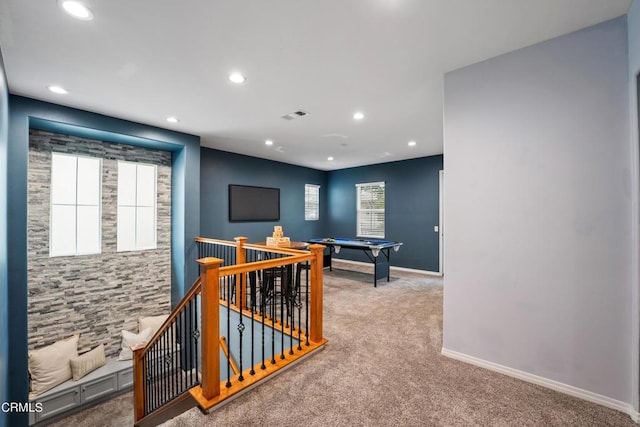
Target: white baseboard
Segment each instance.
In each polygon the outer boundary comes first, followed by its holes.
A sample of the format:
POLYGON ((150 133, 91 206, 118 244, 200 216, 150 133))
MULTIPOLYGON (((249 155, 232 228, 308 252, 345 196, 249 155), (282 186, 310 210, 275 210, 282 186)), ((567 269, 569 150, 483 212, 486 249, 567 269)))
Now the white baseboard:
POLYGON ((424 270, 414 269, 403 267, 390 266, 391 271, 400 271, 418 274, 430 276, 443 277, 443 274, 439 272, 436 272, 424 270))
MULTIPOLYGON (((390 266, 390 271, 401 271, 418 274, 431 276, 442 277, 443 275, 442 273, 403 267, 390 266)), ((368 267, 369 265, 373 270, 373 264, 371 263, 359 261, 350 260, 338 258, 332 258, 332 263, 343 263, 356 265, 368 267)))
POLYGON ((640 414, 630 404, 595 393, 559 382, 498 364, 444 348, 443 346, 441 353, 444 356, 477 366, 541 386, 588 401, 628 414, 636 423, 640 422, 640 414))

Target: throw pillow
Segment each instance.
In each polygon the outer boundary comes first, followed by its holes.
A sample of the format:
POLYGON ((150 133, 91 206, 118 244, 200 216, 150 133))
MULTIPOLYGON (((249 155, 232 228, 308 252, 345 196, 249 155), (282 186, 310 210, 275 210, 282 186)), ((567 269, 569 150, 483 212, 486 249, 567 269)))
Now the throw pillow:
POLYGON ((149 328, 151 329, 151 338, 157 332, 164 322, 168 317, 168 315, 159 315, 157 316, 142 317, 138 319, 139 331, 149 328))
POLYGON ((79 333, 69 338, 58 341, 48 346, 38 349, 30 351, 28 355, 28 367, 31 378, 31 388, 30 399, 72 378, 72 374, 69 361, 72 357, 78 357, 77 348, 79 337, 79 333))
POLYGON ((106 361, 104 349, 104 345, 102 344, 92 350, 70 360, 70 364, 73 380, 76 381, 98 368, 106 364, 106 361))
POLYGON ((137 334, 122 329, 122 334, 121 351, 118 358, 120 360, 129 360, 133 359, 133 353, 130 346, 139 344, 147 342, 151 337, 151 330, 152 329, 148 328, 143 330, 137 334))

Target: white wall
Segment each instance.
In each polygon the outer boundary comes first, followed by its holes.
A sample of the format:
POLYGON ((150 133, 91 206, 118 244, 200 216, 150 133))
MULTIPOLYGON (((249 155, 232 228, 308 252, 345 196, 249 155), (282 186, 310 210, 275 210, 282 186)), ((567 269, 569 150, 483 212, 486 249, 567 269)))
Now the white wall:
POLYGON ((632 299, 633 307, 634 346, 632 352, 633 356, 634 382, 633 387, 634 401, 634 408, 636 412, 640 412, 640 283, 640 267, 638 263, 640 256, 640 210, 639 206, 640 186, 640 168, 639 163, 640 151, 638 99, 640 92, 637 86, 636 76, 640 73, 640 0, 634 0, 628 13, 628 41, 629 63, 629 84, 631 151, 631 167, 633 212, 632 219, 632 231, 633 249, 631 253, 632 257, 633 276, 635 280, 633 289, 635 292, 632 299))
POLYGON ((632 406, 632 299, 630 146, 629 141, 626 17, 611 21, 449 73, 445 77, 444 141, 445 191, 444 354, 507 370, 627 411, 632 406))

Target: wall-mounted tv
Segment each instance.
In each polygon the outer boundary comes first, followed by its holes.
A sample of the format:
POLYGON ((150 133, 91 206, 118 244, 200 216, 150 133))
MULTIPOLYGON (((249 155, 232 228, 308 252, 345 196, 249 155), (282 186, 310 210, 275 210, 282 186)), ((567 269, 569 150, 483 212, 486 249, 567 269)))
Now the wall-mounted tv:
POLYGON ((236 222, 267 221, 278 221, 280 218, 280 189, 276 188, 261 187, 229 184, 229 222, 236 222))

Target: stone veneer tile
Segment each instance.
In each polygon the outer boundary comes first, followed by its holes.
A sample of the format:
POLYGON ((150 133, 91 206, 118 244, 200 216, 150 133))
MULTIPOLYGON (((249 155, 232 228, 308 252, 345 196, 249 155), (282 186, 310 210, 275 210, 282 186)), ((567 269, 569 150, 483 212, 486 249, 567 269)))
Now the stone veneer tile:
POLYGON ((107 356, 115 356, 120 351, 121 329, 137 331, 137 317, 167 313, 170 309, 171 279, 171 153, 33 130, 30 133, 29 158, 28 206, 28 339, 29 349, 39 348, 76 333, 80 333, 79 351, 83 352, 103 343, 107 356), (58 257, 49 257, 50 173, 52 151, 98 157, 102 158, 102 254, 58 257), (117 235, 117 160, 125 160, 158 165, 157 202, 157 249, 153 250, 117 253, 116 249, 117 235))

